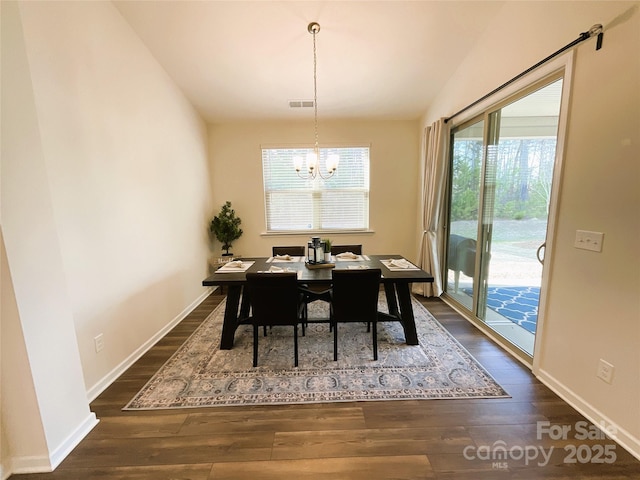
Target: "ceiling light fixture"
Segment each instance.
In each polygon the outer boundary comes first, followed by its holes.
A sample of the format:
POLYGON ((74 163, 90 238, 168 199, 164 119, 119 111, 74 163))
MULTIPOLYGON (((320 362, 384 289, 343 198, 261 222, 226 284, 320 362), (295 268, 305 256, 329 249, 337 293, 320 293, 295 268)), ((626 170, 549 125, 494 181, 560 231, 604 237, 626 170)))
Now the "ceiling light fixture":
POLYGON ((316 35, 320 30, 320 26, 317 22, 313 22, 308 25, 307 29, 313 36, 313 65, 314 99, 313 103, 314 109, 314 122, 315 142, 313 152, 309 153, 306 158, 306 174, 301 174, 303 163, 303 158, 298 156, 294 157, 294 167, 298 176, 304 179, 313 179, 318 175, 324 179, 330 178, 336 172, 339 161, 338 155, 332 154, 327 156, 326 163, 327 174, 325 175, 320 171, 319 164, 320 154, 318 142, 318 125, 317 102, 317 65, 316 42, 316 35))

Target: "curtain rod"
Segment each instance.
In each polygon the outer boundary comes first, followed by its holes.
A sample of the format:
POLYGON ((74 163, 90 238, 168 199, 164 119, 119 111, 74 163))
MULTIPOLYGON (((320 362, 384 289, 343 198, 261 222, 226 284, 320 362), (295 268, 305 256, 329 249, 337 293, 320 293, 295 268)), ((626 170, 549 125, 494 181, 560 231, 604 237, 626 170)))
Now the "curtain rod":
POLYGON ((580 36, 576 39, 519 74, 477 100, 450 116, 444 119, 445 124, 452 119, 483 101, 539 67, 567 50, 592 37, 597 35, 596 50, 601 49, 603 40, 603 26, 600 24, 594 24, 588 31, 580 33, 580 36))

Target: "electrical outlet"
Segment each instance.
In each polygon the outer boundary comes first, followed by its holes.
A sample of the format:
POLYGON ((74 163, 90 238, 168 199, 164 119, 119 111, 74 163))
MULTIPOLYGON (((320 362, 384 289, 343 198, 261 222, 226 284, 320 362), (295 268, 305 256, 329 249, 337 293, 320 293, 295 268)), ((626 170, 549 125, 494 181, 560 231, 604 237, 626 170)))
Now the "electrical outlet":
POLYGON ((102 333, 94 337, 95 352, 97 353, 101 352, 104 348, 104 338, 102 333))
POLYGON ((609 384, 611 384, 613 379, 614 370, 614 366, 602 359, 600 359, 598 364, 597 373, 597 377, 609 384))
POLYGON ((604 234, 600 232, 577 230, 574 244, 575 248, 593 251, 598 252, 602 252, 602 245, 604 234))

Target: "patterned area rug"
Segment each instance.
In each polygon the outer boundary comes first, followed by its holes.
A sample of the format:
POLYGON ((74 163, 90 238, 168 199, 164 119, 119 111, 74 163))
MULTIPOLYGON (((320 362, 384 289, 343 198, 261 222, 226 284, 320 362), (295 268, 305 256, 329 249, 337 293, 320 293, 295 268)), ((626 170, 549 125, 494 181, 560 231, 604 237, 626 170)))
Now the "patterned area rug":
MULTIPOLYGON (((487 306, 512 322, 524 328, 532 333, 536 332, 539 299, 540 295, 540 287, 518 286, 507 286, 505 287, 489 287, 487 294, 487 306)), ((464 292, 471 296, 473 295, 473 290, 465 287, 464 292)))
MULTIPOLYGON (((420 303, 412 299, 420 344, 416 346, 405 345, 403 329, 398 322, 383 322, 378 324, 379 342, 379 361, 373 361, 370 335, 363 324, 339 324, 338 362, 333 362, 333 334, 325 323, 309 324, 305 337, 299 336, 299 368, 293 368, 293 327, 273 327, 265 338, 260 331, 258 367, 252 369, 252 328, 244 325, 237 330, 233 350, 220 350, 219 346, 224 309, 223 301, 123 410, 186 408, 191 407, 389 400, 504 397, 509 396, 464 348, 444 329, 420 303)), ((327 318, 327 303, 318 301, 310 304, 309 318, 327 318)), ((381 292, 380 311, 386 311, 385 299, 381 292)))

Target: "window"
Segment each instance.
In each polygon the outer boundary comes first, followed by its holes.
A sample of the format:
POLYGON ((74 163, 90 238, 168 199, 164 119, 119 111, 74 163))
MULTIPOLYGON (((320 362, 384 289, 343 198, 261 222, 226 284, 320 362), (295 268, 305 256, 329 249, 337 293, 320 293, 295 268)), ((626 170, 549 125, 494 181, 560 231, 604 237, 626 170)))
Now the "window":
POLYGON ((262 156, 267 232, 367 230, 369 226, 369 147, 320 148, 320 165, 325 173, 326 157, 336 153, 339 157, 339 166, 335 174, 330 178, 325 180, 318 176, 314 179, 301 180, 294 168, 294 157, 306 158, 307 153, 313 152, 311 148, 262 148, 262 156))

